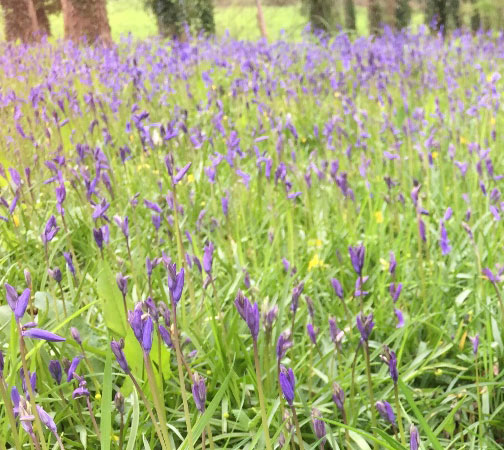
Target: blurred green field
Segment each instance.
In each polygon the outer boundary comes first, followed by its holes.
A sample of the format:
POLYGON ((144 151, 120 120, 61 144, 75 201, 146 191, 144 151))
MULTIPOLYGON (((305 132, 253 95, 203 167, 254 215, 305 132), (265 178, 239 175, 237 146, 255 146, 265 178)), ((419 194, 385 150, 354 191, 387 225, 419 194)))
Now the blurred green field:
MULTIPOLYGON (((141 0, 114 0, 108 2, 109 18, 114 39, 131 32, 135 37, 140 39, 155 35, 157 31, 154 18, 143 6, 141 0)), ((240 39, 259 39, 256 17, 256 9, 252 6, 232 5, 230 6, 218 6, 215 10, 216 27, 218 35, 222 35, 228 30, 233 37, 240 39)), ((264 11, 270 39, 277 39, 281 37, 291 40, 300 38, 303 30, 307 23, 307 19, 302 15, 300 5, 291 5, 287 6, 265 6, 264 11)), ((357 32, 361 35, 368 35, 367 9, 363 7, 357 7, 357 32)), ((50 18, 54 37, 62 37, 63 31, 63 22, 61 14, 50 18)), ((416 26, 423 22, 423 15, 418 13, 413 16, 412 25, 416 26)))

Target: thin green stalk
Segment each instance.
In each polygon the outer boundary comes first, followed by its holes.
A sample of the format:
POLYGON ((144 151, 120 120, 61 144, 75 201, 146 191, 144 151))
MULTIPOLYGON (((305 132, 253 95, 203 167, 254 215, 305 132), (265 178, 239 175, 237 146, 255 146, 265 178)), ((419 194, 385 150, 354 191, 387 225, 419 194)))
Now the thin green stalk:
POLYGON ((128 374, 133 383, 134 386, 140 396, 152 422, 159 440, 161 444, 163 450, 167 450, 168 448, 166 445, 163 434, 160 429, 149 403, 143 391, 139 385, 137 381, 130 371, 128 374))
POLYGON ((94 429, 97 436, 99 440, 101 440, 101 436, 100 431, 95 418, 90 401, 89 396, 86 396, 86 402, 88 410, 92 423, 94 429))
POLYGON ((214 441, 213 442, 213 437, 210 425, 208 424, 206 428, 208 434, 208 438, 210 447, 211 450, 215 450, 214 441))
POLYGON ((399 428, 401 438, 401 442, 403 446, 406 446, 406 441, 403 424, 402 420, 401 409, 401 404, 400 404, 398 388, 397 383, 394 383, 394 388, 395 402, 397 413, 397 420, 399 428))
POLYGON ((179 341, 176 314, 175 305, 172 299, 172 313, 174 329, 174 345, 176 352, 177 364, 179 380, 180 387, 184 410, 185 419, 187 428, 187 437, 189 444, 189 449, 194 450, 193 438, 192 433, 192 429, 187 399, 187 395, 184 380, 184 376, 182 371, 182 367, 183 363, 182 358, 179 341))
MULTIPOLYGON (((373 429, 373 436, 376 432, 377 422, 376 424, 375 406, 371 373, 368 342, 363 342, 363 348, 365 356, 366 366, 366 371, 368 384, 370 407, 371 418, 371 422, 373 429)), ((378 450, 378 446, 377 441, 374 441, 373 448, 376 450, 378 450)))
POLYGON ((170 449, 171 445, 168 437, 167 428, 166 416, 164 407, 164 403, 161 399, 161 397, 158 389, 149 355, 144 352, 144 357, 145 367, 148 379, 152 394, 155 409, 156 409, 160 423, 160 428, 167 446, 170 449))
POLYGON ((479 440, 480 445, 482 445, 483 441, 484 432, 482 412, 481 396, 479 386, 479 377, 478 358, 476 353, 475 358, 475 384, 477 397, 478 417, 479 440))
POLYGON ((295 408, 292 404, 291 406, 291 410, 293 414, 293 417, 296 429, 296 434, 299 442, 298 443, 299 447, 301 450, 304 448, 300 426, 296 412, 295 408))
POLYGON ((262 380, 260 368, 259 356, 258 352, 257 341, 253 338, 253 345, 255 365, 257 381, 258 393, 261 411, 262 420, 266 446, 266 450, 272 450, 271 440, 270 439, 269 432, 268 419, 265 402, 262 384, 262 380))
POLYGON ((11 432, 14 442, 16 450, 21 450, 21 445, 19 440, 19 436, 12 408, 11 401, 8 396, 6 391, 5 384, 3 377, 0 380, 0 394, 4 403, 5 410, 11 427, 11 432))

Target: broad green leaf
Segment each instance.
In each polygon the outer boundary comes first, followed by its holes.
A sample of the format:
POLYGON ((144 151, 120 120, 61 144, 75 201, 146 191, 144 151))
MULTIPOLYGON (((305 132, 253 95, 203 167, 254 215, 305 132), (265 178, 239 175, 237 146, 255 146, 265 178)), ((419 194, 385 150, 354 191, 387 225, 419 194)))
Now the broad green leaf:
POLYGON ((99 271, 97 279, 97 291, 101 302, 103 317, 108 328, 115 334, 121 337, 125 337, 126 333, 126 318, 124 312, 124 308, 121 295, 116 285, 115 277, 106 261, 100 261, 99 267, 99 271))

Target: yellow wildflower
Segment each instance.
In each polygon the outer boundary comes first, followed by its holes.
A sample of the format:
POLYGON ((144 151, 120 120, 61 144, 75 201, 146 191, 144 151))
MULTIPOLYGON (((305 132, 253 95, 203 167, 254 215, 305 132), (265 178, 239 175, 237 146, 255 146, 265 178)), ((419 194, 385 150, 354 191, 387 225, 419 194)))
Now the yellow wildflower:
POLYGON ((443 370, 439 368, 434 371, 436 372, 434 372, 436 376, 441 376, 443 374, 443 370))
POLYGON ((433 159, 437 159, 438 155, 438 152, 434 151, 433 153, 432 151, 432 157, 433 159))
POLYGON ((379 224, 383 223, 384 219, 383 217, 383 213, 381 211, 377 211, 374 213, 376 222, 379 224))
POLYGON ((490 120, 490 122, 492 126, 496 124, 496 120, 493 116, 490 120))
POLYGON ((315 254, 310 261, 308 267, 308 271, 311 271, 313 268, 318 267, 323 267, 324 265, 324 261, 319 258, 318 254, 315 254))
POLYGON ((464 137, 460 137, 460 143, 463 145, 467 143, 467 139, 464 137))
POLYGON ((101 399, 101 395, 99 392, 95 394, 95 398, 96 400, 100 400, 101 399))
POLYGON ((132 143, 134 139, 134 136, 133 135, 129 135, 129 138, 132 143))
POLYGON ((303 137, 302 136, 301 141, 304 145, 305 144, 307 140, 305 139, 307 138, 303 137))
POLYGON ((380 261, 379 259, 383 271, 388 271, 389 269, 389 261, 385 260, 384 258, 380 258, 380 261))
POLYGON ((318 239, 312 239, 308 240, 308 246, 310 246, 318 248, 322 247, 323 242, 321 241, 323 240, 316 238, 318 239))
POLYGON ((194 178, 195 179, 193 174, 189 174, 187 177, 187 182, 188 184, 194 182, 194 178))

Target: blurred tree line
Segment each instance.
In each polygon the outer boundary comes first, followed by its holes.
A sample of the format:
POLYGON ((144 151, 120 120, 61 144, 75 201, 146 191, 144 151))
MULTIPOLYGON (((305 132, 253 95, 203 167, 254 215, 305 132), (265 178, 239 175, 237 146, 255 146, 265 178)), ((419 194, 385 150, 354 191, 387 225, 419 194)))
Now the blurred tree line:
MULTIPOLYGON (((107 15, 106 0, 0 0, 4 15, 5 35, 8 40, 30 42, 51 33, 49 15, 62 12, 64 24, 64 35, 66 39, 78 40, 84 37, 90 44, 99 41, 105 43, 111 42, 110 26, 107 15)), ((426 22, 433 31, 445 33, 456 28, 468 26, 474 31, 504 28, 504 0, 362 0, 367 7, 369 29, 372 34, 379 34, 385 25, 396 30, 409 26, 413 12, 422 12, 426 22)), ((214 9, 213 0, 143 0, 145 7, 153 12, 157 25, 159 34, 164 37, 177 37, 183 40, 187 33, 215 34, 214 9)), ((302 8, 311 25, 312 31, 331 33, 342 29, 349 31, 356 30, 356 5, 353 0, 301 0, 302 8)), ((267 37, 266 25, 263 14, 261 0, 255 0, 258 25, 263 38, 267 37)), ((273 4, 284 5, 291 0, 269 0, 273 4)))

